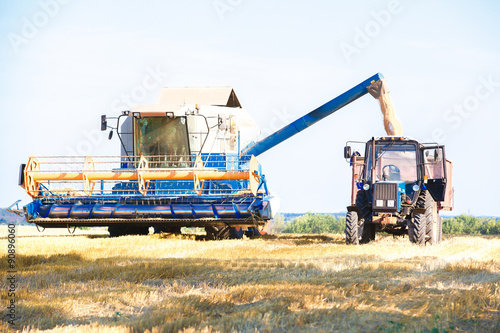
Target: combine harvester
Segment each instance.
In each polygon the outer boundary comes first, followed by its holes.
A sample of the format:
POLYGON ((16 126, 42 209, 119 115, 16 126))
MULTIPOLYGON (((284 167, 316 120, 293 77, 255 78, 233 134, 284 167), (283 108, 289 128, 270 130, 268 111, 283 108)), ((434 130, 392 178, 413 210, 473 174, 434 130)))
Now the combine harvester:
MULTIPOLYGON (((111 236, 147 234, 151 226, 158 232, 180 233, 181 227, 205 227, 208 239, 240 238, 245 235, 264 235, 268 222, 272 219, 271 196, 267 189, 266 180, 256 157, 367 93, 369 89, 379 91, 384 86, 382 74, 377 74, 255 144, 252 140, 260 134, 258 127, 240 104, 232 88, 163 88, 157 104, 137 106, 112 119, 102 115, 101 130, 111 128, 110 140, 115 130, 121 145, 121 157, 30 157, 27 163, 21 165, 19 183, 34 200, 22 209, 27 221, 45 228, 88 226, 107 226, 111 236), (116 126, 107 125, 110 119, 116 120, 116 126)), ((387 95, 370 92, 382 102, 387 95)))

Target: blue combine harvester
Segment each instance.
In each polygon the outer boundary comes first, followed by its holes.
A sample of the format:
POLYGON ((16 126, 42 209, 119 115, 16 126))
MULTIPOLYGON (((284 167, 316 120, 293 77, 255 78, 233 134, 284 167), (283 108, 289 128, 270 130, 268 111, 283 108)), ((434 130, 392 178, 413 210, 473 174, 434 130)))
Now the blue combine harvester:
POLYGON ((113 119, 102 115, 101 130, 111 129, 110 136, 116 131, 121 147, 121 157, 31 157, 26 164, 21 165, 19 183, 34 200, 22 210, 27 221, 46 228, 86 226, 107 226, 111 236, 134 234, 147 234, 152 225, 156 232, 180 232, 181 227, 205 227, 208 239, 240 238, 244 235, 263 235, 272 216, 272 197, 268 191, 265 177, 256 157, 367 93, 369 87, 383 83, 381 74, 376 74, 335 98, 260 141, 251 141, 259 135, 259 129, 246 111, 242 108, 232 88, 163 88, 157 104, 137 106, 113 119), (116 120, 116 126, 107 125, 110 119, 116 120))

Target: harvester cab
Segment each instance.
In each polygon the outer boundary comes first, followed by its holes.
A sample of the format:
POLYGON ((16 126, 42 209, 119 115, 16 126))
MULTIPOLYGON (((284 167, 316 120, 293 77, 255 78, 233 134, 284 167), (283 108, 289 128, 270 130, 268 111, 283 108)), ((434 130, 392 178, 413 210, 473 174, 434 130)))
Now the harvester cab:
MULTIPOLYGON (((183 156, 192 155, 208 156, 235 155, 241 151, 241 145, 247 145, 254 138, 260 134, 259 129, 245 109, 242 108, 232 88, 228 87, 207 87, 203 88, 164 88, 156 105, 140 105, 123 112, 117 119, 117 126, 110 128, 116 130, 121 143, 121 153, 122 157, 133 156, 160 156, 164 159, 177 160, 177 164, 172 166, 187 166, 183 161, 183 156)), ((109 118, 102 116, 101 121, 101 129, 105 131, 108 126, 107 122, 109 118)), ((162 167, 160 162, 154 167, 162 167)))
POLYGON ((361 144, 349 141, 344 150, 344 156, 352 165, 352 180, 351 205, 347 207, 346 228, 346 244, 366 243, 375 239, 375 233, 380 230, 395 235, 408 234, 412 243, 423 244, 427 243, 436 244, 442 240, 442 219, 439 215, 439 210, 453 210, 452 163, 446 159, 444 146, 436 144, 422 144, 411 138, 391 136, 387 137, 373 138, 365 144, 364 156, 357 151, 353 152, 350 144, 361 144))

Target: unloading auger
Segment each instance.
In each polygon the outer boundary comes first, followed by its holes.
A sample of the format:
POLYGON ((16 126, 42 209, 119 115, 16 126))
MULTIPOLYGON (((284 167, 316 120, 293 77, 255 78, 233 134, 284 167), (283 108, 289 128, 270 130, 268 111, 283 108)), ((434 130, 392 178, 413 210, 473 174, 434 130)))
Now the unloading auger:
POLYGON ((27 163, 21 165, 19 183, 34 200, 22 209, 27 221, 46 228, 86 226, 107 226, 111 236, 134 234, 147 234, 152 225, 156 231, 180 232, 181 227, 204 227, 209 239, 240 238, 244 235, 260 235, 265 233, 265 227, 272 218, 271 196, 267 188, 266 179, 256 157, 369 92, 377 99, 387 91, 381 74, 376 74, 335 98, 260 141, 252 142, 260 131, 248 113, 242 108, 232 88, 228 87, 206 88, 163 88, 157 104, 136 106, 114 118, 102 116, 101 130, 111 129, 110 140, 115 130, 121 145, 121 156, 81 157, 30 157, 27 163), (116 127, 108 126, 108 120, 116 120, 116 127))

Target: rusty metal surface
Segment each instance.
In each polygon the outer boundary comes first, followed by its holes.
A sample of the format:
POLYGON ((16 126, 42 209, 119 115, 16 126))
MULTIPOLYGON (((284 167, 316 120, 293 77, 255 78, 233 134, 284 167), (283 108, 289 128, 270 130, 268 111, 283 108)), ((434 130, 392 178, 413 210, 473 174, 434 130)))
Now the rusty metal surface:
POLYGON ((378 216, 374 216, 372 220, 372 223, 377 224, 387 225, 388 224, 397 224, 397 218, 396 216, 392 216, 392 214, 382 214, 378 216))

